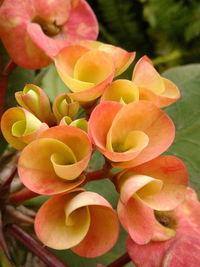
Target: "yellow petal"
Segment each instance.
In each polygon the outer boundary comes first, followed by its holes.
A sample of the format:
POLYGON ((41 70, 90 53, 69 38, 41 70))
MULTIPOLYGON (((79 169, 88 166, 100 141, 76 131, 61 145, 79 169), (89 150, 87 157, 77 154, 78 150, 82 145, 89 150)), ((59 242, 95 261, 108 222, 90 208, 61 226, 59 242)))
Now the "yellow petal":
POLYGON ((129 104, 127 103, 133 102, 139 100, 139 90, 137 86, 131 81, 123 79, 119 79, 119 80, 114 81, 108 88, 103 95, 101 100, 108 101, 117 101, 119 102, 124 101, 121 103, 129 104))

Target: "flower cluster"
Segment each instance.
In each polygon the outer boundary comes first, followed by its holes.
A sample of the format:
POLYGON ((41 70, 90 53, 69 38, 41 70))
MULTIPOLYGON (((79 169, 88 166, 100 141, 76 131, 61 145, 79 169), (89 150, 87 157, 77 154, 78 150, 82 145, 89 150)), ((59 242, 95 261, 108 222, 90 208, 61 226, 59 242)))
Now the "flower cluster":
POLYGON ((55 0, 51 1, 43 0, 27 0, 22 2, 21 0, 4 0, 0 9, 0 37, 9 55, 18 66, 30 69, 39 69, 51 63, 53 57, 64 47, 86 39, 96 40, 98 33, 98 25, 96 17, 90 7, 85 0, 55 0))
MULTIPOLYGON (((95 41, 82 40, 78 43, 78 39, 95 39, 97 34, 96 21, 90 9, 84 0, 74 1, 58 1, 63 4, 56 10, 57 1, 52 1, 47 10, 42 0, 37 1, 37 6, 32 7, 33 1, 25 1, 24 6, 27 16, 22 19, 17 7, 13 12, 8 12, 13 1, 7 0, 1 9, 1 23, 0 32, 5 45, 17 63, 28 68, 37 68, 47 65, 53 58, 58 73, 71 92, 57 96, 52 104, 42 89, 32 84, 27 84, 22 91, 16 93, 15 97, 19 106, 8 109, 3 115, 1 121, 1 130, 8 143, 21 152, 18 163, 19 176, 24 185, 34 193, 51 196, 40 208, 35 218, 35 232, 43 244, 55 249, 72 249, 76 254, 86 257, 98 257, 113 247, 118 238, 120 222, 129 235, 127 246, 131 256, 135 260, 134 250, 139 250, 140 245, 153 246, 155 241, 171 243, 177 231, 176 219, 163 222, 163 218, 169 218, 168 214, 178 214, 185 200, 187 194, 188 178, 187 171, 181 160, 172 156, 160 156, 172 144, 175 134, 174 123, 161 108, 174 103, 180 96, 180 92, 174 83, 160 76, 147 56, 142 57, 135 65, 131 80, 115 78, 128 68, 135 58, 135 52, 129 52, 119 47, 95 41), (105 158, 106 166, 101 172, 100 178, 110 178, 119 194, 117 211, 114 210, 107 200, 97 193, 86 191, 83 186, 91 180, 98 179, 93 172, 88 172, 88 164, 95 149, 99 150, 105 158), (87 27, 85 31, 73 30, 74 43, 70 41, 71 28, 78 12, 82 14, 80 27, 87 27), (13 38, 19 38, 18 50, 24 51, 22 56, 16 52, 12 55, 13 38), (80 108, 84 109, 86 116, 81 119, 78 114, 80 108), (112 174, 112 167, 118 167, 118 174, 112 174), (25 41, 30 44, 24 49, 25 41), (39 56, 32 57, 33 52, 39 56), (14 35, 8 33, 12 32, 15 27, 14 35), (66 10, 70 16, 66 18, 66 10), (60 39, 61 31, 64 38, 60 39), (41 30, 46 31, 46 35, 41 30)), ((141 259, 136 257, 137 262, 142 266, 141 259)))
POLYGON ((72 92, 58 95, 53 103, 52 108, 46 95, 37 85, 27 84, 22 92, 16 92, 16 100, 20 106, 7 110, 2 117, 1 128, 6 140, 17 149, 22 150, 18 164, 19 177, 26 187, 39 194, 52 196, 38 211, 35 222, 35 230, 38 237, 45 245, 57 249, 63 249, 70 248, 79 255, 87 257, 95 257, 101 255, 110 249, 116 242, 119 230, 118 218, 132 240, 138 244, 146 244, 152 241, 165 241, 175 236, 176 232, 175 228, 165 227, 159 220, 157 214, 174 210, 184 201, 188 180, 186 168, 179 158, 168 156, 159 156, 173 143, 175 130, 172 120, 159 108, 175 102, 180 95, 178 88, 170 81, 160 76, 146 56, 140 59, 135 65, 132 80, 120 79, 113 81, 113 79, 127 69, 134 59, 135 53, 128 52, 118 47, 94 41, 82 41, 77 45, 67 46, 58 53, 54 60, 59 75, 72 92), (82 186, 90 180, 87 171, 88 164, 95 147, 103 154, 110 167, 117 167, 121 169, 116 175, 110 177, 120 195, 118 204, 117 213, 105 199, 97 193, 87 192, 82 186), (89 119, 76 117, 81 106, 85 109, 89 119))

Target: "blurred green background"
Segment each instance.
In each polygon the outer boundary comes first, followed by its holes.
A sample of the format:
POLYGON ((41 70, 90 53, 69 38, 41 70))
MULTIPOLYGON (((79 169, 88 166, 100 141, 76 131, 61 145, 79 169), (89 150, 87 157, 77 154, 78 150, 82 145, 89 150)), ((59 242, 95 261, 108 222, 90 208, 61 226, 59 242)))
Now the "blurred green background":
POLYGON ((199 62, 200 58, 200 4, 199 0, 113 0, 106 1, 104 0, 88 0, 99 20, 100 30, 99 40, 116 45, 120 46, 130 51, 134 50, 137 51, 137 58, 145 54, 154 60, 154 64, 158 65, 159 69, 163 71, 167 68, 178 65, 187 64, 193 62, 199 62))

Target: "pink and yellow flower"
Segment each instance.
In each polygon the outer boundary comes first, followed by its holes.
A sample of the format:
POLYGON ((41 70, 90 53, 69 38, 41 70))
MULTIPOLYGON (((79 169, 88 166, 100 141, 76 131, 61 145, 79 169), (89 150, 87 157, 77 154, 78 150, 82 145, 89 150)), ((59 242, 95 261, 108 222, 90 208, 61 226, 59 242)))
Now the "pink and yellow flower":
POLYGON ((150 101, 154 103, 159 107, 164 107, 169 105, 173 103, 179 99, 180 98, 180 94, 179 90, 174 83, 167 79, 160 76, 159 74, 153 66, 151 61, 150 60, 147 56, 143 56, 136 64, 133 73, 132 80, 139 88, 140 95, 140 99, 142 100, 146 100, 150 101))
POLYGON ((2 5, 0 11, 0 37, 10 56, 15 63, 25 68, 34 69, 41 68, 49 64, 54 56, 64 47, 78 42, 85 39, 85 40, 90 39, 94 40, 97 38, 98 30, 98 26, 96 18, 90 7, 85 0, 55 0, 51 1, 41 0, 28 0, 24 1, 18 0, 5 0, 2 5))
POLYGON ((174 229, 170 229, 165 227, 156 220, 156 216, 159 216, 160 212, 165 212, 174 209, 184 201, 185 197, 186 188, 188 184, 188 178, 187 171, 182 161, 175 157, 171 156, 162 156, 134 168, 133 168, 122 171, 117 178, 117 186, 120 193, 120 199, 118 205, 118 213, 120 221, 130 236, 136 243, 141 245, 147 243, 151 240, 158 241, 168 240, 175 235, 174 229))
POLYGON ((96 99, 103 94, 105 89, 111 82, 114 76, 115 70, 115 66, 112 57, 104 51, 96 50, 91 50, 83 46, 69 46, 65 48, 56 56, 55 60, 55 64, 58 72, 60 76, 64 82, 69 88, 73 93, 68 94, 73 100, 81 102, 88 102, 92 101, 96 99))
POLYGON ((82 118, 72 121, 70 117, 66 116, 61 119, 63 120, 61 120, 59 125, 63 125, 72 126, 79 128, 86 132, 88 132, 88 121, 86 119, 82 118))
POLYGON ((162 213, 160 217, 158 218, 165 227, 172 228, 176 231, 176 236, 168 241, 162 242, 151 242, 145 245, 141 246, 137 244, 130 238, 128 238, 127 243, 127 250, 131 258, 136 265, 142 267, 151 267, 149 266, 157 267, 164 266, 168 267, 195 266, 200 266, 200 260, 199 256, 200 252, 200 242, 199 238, 200 232, 200 204, 194 191, 192 191, 189 187, 187 191, 186 200, 182 204, 175 209, 169 213, 162 213))
POLYGON ((137 86, 131 81, 124 79, 118 79, 111 83, 111 85, 106 89, 101 98, 101 101, 115 101, 119 102, 123 104, 126 104, 139 100, 139 90, 137 86))
POLYGON ((57 96, 53 103, 53 111, 55 116, 57 120, 58 125, 59 124, 63 117, 67 116, 71 118, 73 121, 73 118, 77 115, 79 108, 79 103, 75 101, 73 101, 67 93, 66 94, 62 94, 57 96))
POLYGON ((152 159, 158 156, 166 150, 170 146, 174 139, 175 130, 173 123, 169 117, 162 111, 152 103, 147 101, 138 101, 125 105, 117 102, 105 101, 96 106, 91 115, 89 121, 89 133, 94 143, 101 152, 111 161, 113 166, 124 168, 136 166, 152 159))
POLYGON ((47 129, 48 129, 48 125, 45 123, 43 123, 31 113, 25 109, 20 107, 15 107, 8 109, 3 115, 1 121, 1 130, 3 135, 7 142, 15 148, 19 150, 23 149, 25 146, 31 142, 36 139, 39 134, 47 129))
POLYGON ((45 245, 55 249, 66 249, 70 248, 77 254, 84 257, 90 257, 90 258, 99 256, 103 254, 113 247, 117 240, 119 231, 118 219, 116 214, 109 203, 101 196, 93 192, 79 191, 77 190, 61 196, 54 196, 51 198, 41 207, 36 216, 35 223, 35 231, 38 237, 43 243, 45 245))
POLYGON ((119 47, 104 43, 96 41, 87 40, 85 41, 81 41, 80 44, 85 46, 90 49, 95 50, 103 51, 107 53, 112 57, 115 64, 115 68, 116 68, 115 72, 115 76, 117 76, 124 72, 130 65, 133 61, 135 57, 136 53, 134 52, 129 52, 119 47))
POLYGON ((31 190, 39 194, 50 195, 65 192, 80 185, 85 180, 85 176, 81 174, 87 166, 90 159, 92 148, 90 140, 85 132, 75 127, 69 126, 55 126, 41 133, 36 140, 30 143, 21 153, 18 164, 18 170, 19 176, 23 183, 31 190), (33 155, 38 155, 34 157, 33 155))
POLYGON ((49 125, 51 125, 55 123, 55 118, 52 112, 51 113, 51 108, 49 100, 47 96, 43 90, 39 87, 33 84, 28 84, 24 87, 23 91, 20 91, 15 93, 15 97, 19 105, 29 111, 37 117, 40 121, 45 122, 49 125))

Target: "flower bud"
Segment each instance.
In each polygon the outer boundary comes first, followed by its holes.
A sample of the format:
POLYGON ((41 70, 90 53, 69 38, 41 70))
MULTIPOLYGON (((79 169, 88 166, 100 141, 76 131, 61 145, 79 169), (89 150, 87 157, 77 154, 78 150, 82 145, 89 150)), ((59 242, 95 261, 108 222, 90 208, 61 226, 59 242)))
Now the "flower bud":
POLYGON ((12 145, 15 148, 19 150, 23 149, 26 145, 36 139, 39 134, 40 133, 47 129, 48 129, 48 125, 45 123, 43 123, 38 119, 31 113, 25 109, 20 107, 15 107, 8 109, 3 115, 1 121, 1 128, 3 135, 8 143, 12 145))

